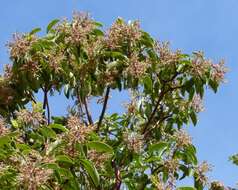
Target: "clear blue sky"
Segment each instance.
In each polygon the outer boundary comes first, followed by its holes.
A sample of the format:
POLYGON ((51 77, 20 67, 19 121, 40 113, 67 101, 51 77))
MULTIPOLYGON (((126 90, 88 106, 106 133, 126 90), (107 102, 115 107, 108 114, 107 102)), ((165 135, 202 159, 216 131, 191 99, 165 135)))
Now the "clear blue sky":
MULTIPOLYGON (((35 27, 45 27, 49 21, 55 18, 71 17, 73 10, 85 11, 89 11, 93 17, 109 26, 118 15, 128 20, 139 19, 144 29, 160 40, 169 40, 174 48, 178 48, 190 54, 193 50, 201 50, 205 52, 207 57, 218 60, 224 57, 230 70, 226 77, 229 83, 224 84, 216 95, 210 92, 207 93, 205 103, 206 110, 200 114, 198 126, 189 129, 193 137, 194 142, 198 147, 198 155, 201 160, 206 160, 214 166, 214 170, 210 175, 212 179, 216 179, 224 181, 227 185, 234 186, 238 179, 238 167, 233 166, 228 160, 229 156, 238 150, 237 138, 238 134, 237 122, 238 114, 237 110, 238 104, 238 24, 238 0, 116 0, 34 0, 1 0, 0 5, 0 72, 4 64, 9 62, 5 43, 11 38, 11 34, 15 32, 26 32, 35 27)), ((65 106, 58 103, 61 98, 56 98, 50 102, 56 107, 55 112, 58 114, 65 112, 65 106)), ((113 105, 115 112, 117 106, 113 105)), ((119 99, 118 95, 115 99, 119 99)))

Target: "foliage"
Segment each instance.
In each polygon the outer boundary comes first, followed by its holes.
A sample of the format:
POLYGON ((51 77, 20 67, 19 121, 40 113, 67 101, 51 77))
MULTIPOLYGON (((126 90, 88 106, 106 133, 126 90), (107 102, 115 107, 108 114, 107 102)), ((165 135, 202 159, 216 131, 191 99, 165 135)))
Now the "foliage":
POLYGON ((0 112, 2 116, 0 122, 0 185, 2 189, 120 189, 159 189, 176 189, 176 182, 191 176, 194 180, 194 187, 178 187, 178 189, 203 189, 208 183, 205 173, 211 169, 205 161, 199 164, 196 155, 196 149, 193 145, 189 136, 183 128, 191 122, 197 125, 197 114, 203 109, 202 104, 205 88, 209 86, 215 93, 224 76, 225 70, 222 60, 219 64, 214 64, 200 52, 195 52, 191 55, 185 54, 178 50, 173 52, 167 43, 158 42, 141 29, 137 21, 127 23, 121 19, 117 19, 108 31, 103 31, 101 24, 91 19, 87 14, 78 13, 73 16, 72 21, 64 20, 53 20, 47 27, 46 34, 38 38, 35 34, 41 30, 37 28, 26 34, 15 34, 12 42, 8 43, 12 66, 7 66, 4 74, 0 79, 0 112), (51 116, 50 107, 48 102, 49 96, 62 92, 68 98, 75 100, 75 106, 67 116, 57 117, 51 116), (110 94, 112 90, 131 92, 131 98, 126 107, 126 111, 121 116, 117 113, 105 114, 110 94), (89 98, 98 98, 102 105, 102 109, 99 119, 94 121, 89 108, 89 98), (44 99, 43 104, 36 103, 36 95, 39 91, 43 91, 44 99), (32 110, 27 109, 30 102, 32 102, 32 110))

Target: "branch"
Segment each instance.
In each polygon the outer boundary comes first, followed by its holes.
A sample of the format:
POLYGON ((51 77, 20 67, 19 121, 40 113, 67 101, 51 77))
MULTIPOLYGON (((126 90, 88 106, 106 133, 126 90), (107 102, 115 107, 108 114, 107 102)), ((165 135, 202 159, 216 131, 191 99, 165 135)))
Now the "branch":
POLYGON ((164 121, 172 116, 172 114, 169 114, 169 115, 162 117, 156 125, 156 126, 149 129, 145 131, 144 138, 146 138, 155 127, 159 125, 164 121))
POLYGON ((93 125, 93 122, 91 114, 89 110, 86 98, 84 96, 84 104, 87 116, 88 120, 90 125, 93 125))
POLYGON ((152 112, 148 120, 148 121, 145 126, 143 130, 142 129, 142 134, 144 134, 149 126, 154 117, 159 106, 161 101, 162 101, 163 98, 166 93, 167 92, 163 89, 165 88, 162 88, 160 95, 156 104, 153 111, 152 112))
POLYGON ((81 117, 83 123, 87 126, 88 125, 86 121, 85 121, 83 117, 84 113, 83 111, 81 98, 79 94, 79 90, 77 86, 76 91, 76 95, 78 103, 78 105, 79 117, 81 117))
POLYGON ((120 190, 121 183, 122 181, 121 180, 120 171, 118 167, 117 168, 116 164, 114 160, 112 160, 112 166, 114 169, 114 173, 116 178, 116 182, 115 185, 114 190, 120 190))
POLYGON ((108 99, 109 99, 110 87, 107 87, 106 92, 104 99, 104 102, 101 114, 99 120, 96 131, 98 132, 102 123, 102 119, 103 120, 107 105, 108 99))
POLYGON ((42 88, 42 89, 44 93, 44 94, 43 109, 47 109, 47 120, 49 126, 50 123, 50 108, 48 100, 48 91, 46 87, 44 88, 42 88))

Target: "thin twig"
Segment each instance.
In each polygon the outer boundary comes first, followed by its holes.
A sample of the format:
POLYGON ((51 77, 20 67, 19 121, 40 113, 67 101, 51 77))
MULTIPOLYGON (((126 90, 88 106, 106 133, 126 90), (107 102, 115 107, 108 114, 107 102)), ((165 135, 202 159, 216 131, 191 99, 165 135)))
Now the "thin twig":
POLYGON ((102 123, 102 119, 103 120, 107 105, 108 99, 109 99, 110 87, 107 87, 106 92, 104 99, 104 102, 101 114, 99 120, 96 131, 98 132, 102 123))

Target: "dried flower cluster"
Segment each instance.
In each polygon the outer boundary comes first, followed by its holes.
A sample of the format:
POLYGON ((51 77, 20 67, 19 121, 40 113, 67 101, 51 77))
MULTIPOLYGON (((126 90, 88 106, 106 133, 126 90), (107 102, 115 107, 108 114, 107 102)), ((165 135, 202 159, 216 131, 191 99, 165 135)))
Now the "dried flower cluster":
POLYGON ((192 140, 188 133, 184 130, 179 130, 175 132, 173 136, 175 138, 176 142, 176 146, 179 148, 183 148, 191 144, 192 144, 192 140))
POLYGON ((94 129, 94 127, 92 126, 86 126, 81 122, 77 116, 70 116, 68 119, 67 123, 67 127, 69 128, 68 134, 66 135, 68 139, 69 139, 71 143, 78 142, 85 142, 86 139, 89 133, 91 133, 94 129))
POLYGON ((27 35, 15 33, 13 36, 13 41, 7 44, 10 50, 10 54, 11 58, 17 59, 24 57, 26 54, 30 49, 32 44, 36 41, 36 37, 33 35, 27 36, 27 35))
MULTIPOLYGON (((109 30, 106 41, 107 47, 109 47, 111 49, 116 49, 122 47, 127 44, 130 43, 134 44, 136 41, 140 39, 141 35, 140 27, 139 22, 134 22, 127 24, 121 19, 117 19, 116 21, 109 30)), ((130 45, 131 47, 131 44, 130 45)))
POLYGON ((125 142, 129 150, 130 150, 136 153, 140 153, 143 147, 143 136, 135 132, 130 132, 132 133, 126 132, 123 135, 124 142, 125 142))

